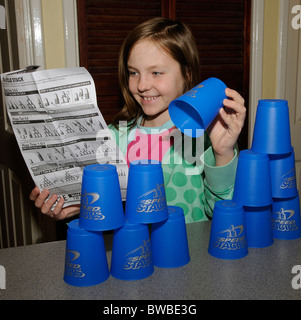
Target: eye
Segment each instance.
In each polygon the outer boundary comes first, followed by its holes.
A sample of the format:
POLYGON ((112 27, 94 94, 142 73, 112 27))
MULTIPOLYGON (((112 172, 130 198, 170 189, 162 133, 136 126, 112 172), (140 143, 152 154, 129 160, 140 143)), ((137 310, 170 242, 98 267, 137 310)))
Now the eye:
POLYGON ((128 69, 129 76, 134 76, 138 75, 138 72, 134 71, 129 71, 128 69))
POLYGON ((154 76, 158 76, 162 74, 162 72, 158 72, 154 71, 153 74, 154 76))

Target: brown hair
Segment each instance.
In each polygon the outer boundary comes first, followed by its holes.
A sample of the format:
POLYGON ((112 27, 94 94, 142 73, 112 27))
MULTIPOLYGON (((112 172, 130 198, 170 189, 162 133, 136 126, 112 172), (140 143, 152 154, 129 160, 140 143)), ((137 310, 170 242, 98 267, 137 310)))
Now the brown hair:
POLYGON ((119 58, 119 81, 125 104, 122 110, 116 116, 113 122, 114 127, 118 127, 119 121, 126 121, 130 122, 130 128, 136 124, 138 119, 143 113, 142 109, 129 90, 129 74, 127 64, 132 49, 137 42, 146 39, 150 40, 161 47, 175 60, 180 64, 185 83, 183 93, 195 86, 200 82, 199 71, 199 61, 197 47, 193 36, 189 28, 181 22, 159 17, 149 20, 137 26, 125 39, 120 51, 119 58))

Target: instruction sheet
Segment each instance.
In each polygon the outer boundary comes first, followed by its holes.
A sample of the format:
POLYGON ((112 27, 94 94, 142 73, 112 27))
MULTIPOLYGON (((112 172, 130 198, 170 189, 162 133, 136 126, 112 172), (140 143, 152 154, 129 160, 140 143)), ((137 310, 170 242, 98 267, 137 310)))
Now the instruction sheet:
POLYGON ((2 83, 6 106, 11 125, 23 156, 35 184, 42 190, 46 188, 50 190, 50 194, 55 194, 65 199, 65 205, 80 204, 82 173, 85 166, 98 163, 108 163, 117 166, 122 196, 124 200, 125 198, 128 170, 127 164, 116 143, 98 107, 95 86, 91 74, 84 68, 67 68, 35 71, 36 67, 29 67, 25 69, 7 73, 1 75, 2 83))

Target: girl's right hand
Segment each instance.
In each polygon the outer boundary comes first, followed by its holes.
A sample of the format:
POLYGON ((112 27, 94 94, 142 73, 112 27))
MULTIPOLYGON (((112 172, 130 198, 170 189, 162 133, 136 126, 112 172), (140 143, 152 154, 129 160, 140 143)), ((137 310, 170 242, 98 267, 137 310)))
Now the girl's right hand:
POLYGON ((63 220, 79 214, 80 209, 80 205, 71 205, 67 207, 63 208, 64 203, 64 199, 61 197, 52 211, 51 209, 59 197, 55 194, 52 194, 46 202, 46 200, 50 193, 48 189, 44 189, 41 193, 37 185, 31 192, 29 198, 35 202, 35 206, 40 209, 42 213, 56 220, 63 220))

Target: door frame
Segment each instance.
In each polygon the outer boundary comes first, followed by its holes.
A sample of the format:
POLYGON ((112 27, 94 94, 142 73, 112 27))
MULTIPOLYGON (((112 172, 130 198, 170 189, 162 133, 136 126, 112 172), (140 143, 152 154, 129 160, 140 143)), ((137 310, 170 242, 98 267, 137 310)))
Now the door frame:
MULTIPOLYGON (((19 18, 17 22, 17 30, 19 46, 20 67, 23 68, 29 65, 39 65, 41 70, 46 68, 43 26, 43 21, 42 0, 15 0, 16 14, 19 18)), ((62 3, 63 11, 64 33, 65 55, 65 67, 79 67, 79 62, 78 30, 77 27, 77 11, 76 0, 63 0, 62 3)))

